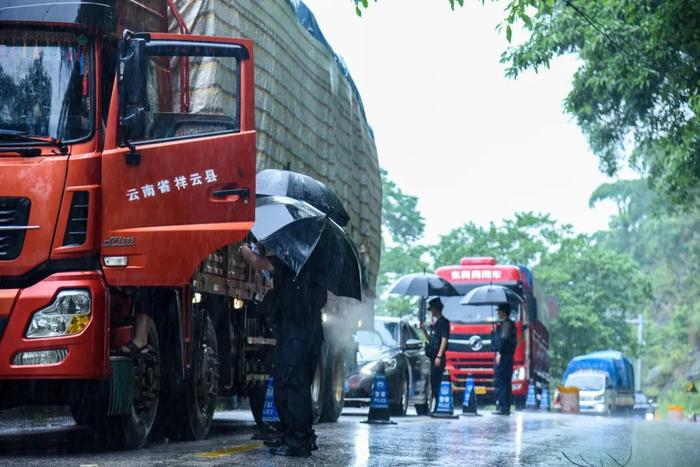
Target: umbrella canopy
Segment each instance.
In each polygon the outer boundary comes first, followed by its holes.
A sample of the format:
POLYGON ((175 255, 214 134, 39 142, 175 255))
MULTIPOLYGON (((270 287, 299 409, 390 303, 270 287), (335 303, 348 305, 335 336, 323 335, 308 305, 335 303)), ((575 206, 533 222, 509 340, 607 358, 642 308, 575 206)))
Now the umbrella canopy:
POLYGON ((262 246, 298 275, 313 256, 316 260, 314 264, 318 274, 322 274, 329 290, 339 296, 361 299, 361 276, 358 255, 352 240, 347 236, 343 229, 334 222, 324 213, 303 201, 281 196, 270 196, 256 199, 256 221, 251 232, 262 246))
POLYGON ((465 296, 460 302, 461 305, 495 305, 508 303, 513 304, 522 303, 523 299, 516 293, 509 289, 509 288, 497 285, 485 285, 474 289, 469 292, 465 296))
POLYGON ((334 221, 341 226, 346 226, 351 218, 337 195, 323 183, 307 175, 285 170, 267 169, 258 173, 256 177, 256 194, 261 195, 284 196, 307 202, 326 214, 334 221))
POLYGON ((455 296, 460 295, 451 283, 444 279, 434 274, 426 273, 412 273, 399 278, 390 290, 390 293, 404 295, 408 295, 424 297, 435 296, 455 296))

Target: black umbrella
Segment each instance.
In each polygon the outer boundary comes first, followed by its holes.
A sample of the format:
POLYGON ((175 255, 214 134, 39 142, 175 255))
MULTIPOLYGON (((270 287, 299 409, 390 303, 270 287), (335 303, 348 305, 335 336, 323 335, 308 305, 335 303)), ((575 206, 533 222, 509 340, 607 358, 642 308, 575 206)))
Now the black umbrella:
POLYGON ((434 274, 425 273, 414 273, 403 276, 397 280, 390 290, 390 293, 405 295, 411 295, 421 297, 419 304, 419 323, 424 323, 426 316, 426 307, 425 298, 432 296, 456 296, 461 294, 446 280, 434 274))
POLYGON ((267 169, 258 173, 256 177, 256 194, 263 195, 284 196, 307 202, 328 215, 334 221, 341 226, 346 226, 350 219, 349 215, 337 195, 323 183, 309 176, 292 171, 272 169, 267 169))
POLYGON ((455 296, 460 295, 459 293, 450 282, 434 274, 426 273, 412 273, 401 277, 394 284, 389 292, 394 294, 418 296, 426 298, 432 296, 455 296))
POLYGON ((460 301, 460 305, 484 305, 513 304, 522 303, 523 299, 509 288, 497 285, 484 285, 476 288, 467 293, 464 298, 460 301))
POLYGON ((357 252, 352 241, 341 228, 324 213, 305 202, 282 196, 269 196, 256 199, 256 220, 251 232, 262 246, 298 275, 313 256, 315 266, 327 283, 328 290, 339 296, 361 299, 361 276, 357 252))

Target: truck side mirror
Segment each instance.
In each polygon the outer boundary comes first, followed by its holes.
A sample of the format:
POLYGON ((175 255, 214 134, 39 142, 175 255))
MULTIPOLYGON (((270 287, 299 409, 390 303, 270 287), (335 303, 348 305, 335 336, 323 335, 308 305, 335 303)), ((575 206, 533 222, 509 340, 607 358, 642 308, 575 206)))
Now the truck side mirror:
POLYGON ((118 88, 120 108, 119 116, 120 128, 120 142, 129 148, 130 152, 127 156, 127 165, 137 165, 140 161, 140 157, 131 141, 143 139, 146 125, 145 118, 147 107, 146 74, 146 40, 135 36, 131 31, 125 31, 122 39, 119 44, 118 83, 118 88))

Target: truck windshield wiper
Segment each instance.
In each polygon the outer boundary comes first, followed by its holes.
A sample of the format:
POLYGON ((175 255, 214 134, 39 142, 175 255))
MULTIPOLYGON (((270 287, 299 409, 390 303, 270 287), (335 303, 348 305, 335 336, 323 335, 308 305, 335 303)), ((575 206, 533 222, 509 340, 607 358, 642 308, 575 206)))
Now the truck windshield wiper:
MULTIPOLYGON (((20 140, 44 143, 47 143, 57 147, 59 149, 60 153, 64 155, 68 153, 68 149, 67 145, 63 143, 61 139, 49 136, 42 136, 30 135, 26 132, 7 129, 0 129, 0 139, 5 140, 20 140)), ((12 152, 17 152, 19 151, 12 150, 12 152)), ((36 155, 35 153, 30 155, 36 155)))

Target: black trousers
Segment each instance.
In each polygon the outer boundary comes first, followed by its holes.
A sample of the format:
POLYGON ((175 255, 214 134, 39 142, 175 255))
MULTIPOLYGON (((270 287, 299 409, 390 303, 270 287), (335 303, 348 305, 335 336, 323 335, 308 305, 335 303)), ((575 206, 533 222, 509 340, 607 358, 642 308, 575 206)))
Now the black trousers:
POLYGON ((513 362, 513 356, 502 356, 500 364, 494 366, 494 380, 496 396, 496 401, 497 409, 504 412, 510 412, 510 409, 512 397, 512 384, 513 362))
POLYGON ((280 330, 275 353, 273 379, 275 402, 280 417, 282 436, 286 444, 292 447, 310 448, 313 434, 312 426, 313 422, 311 391, 311 386, 321 349, 322 335, 318 337, 318 332, 303 325, 292 325, 287 323, 280 330))
POLYGON ((434 358, 431 358, 431 373, 430 375, 432 392, 432 396, 435 400, 439 395, 441 383, 442 375, 445 369, 445 362, 442 358, 440 367, 436 367, 434 364, 434 358))

